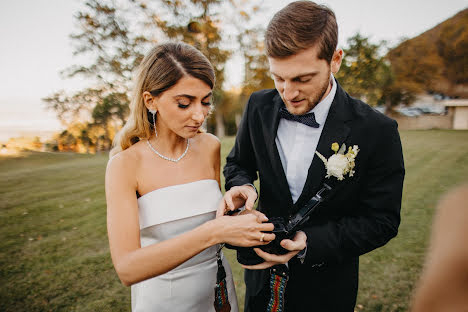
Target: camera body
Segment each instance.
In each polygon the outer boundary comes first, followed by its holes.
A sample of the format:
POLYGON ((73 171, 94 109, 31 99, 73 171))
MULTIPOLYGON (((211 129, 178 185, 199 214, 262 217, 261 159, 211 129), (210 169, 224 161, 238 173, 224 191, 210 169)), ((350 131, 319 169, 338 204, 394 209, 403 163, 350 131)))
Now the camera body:
POLYGON ((264 245, 258 247, 268 253, 275 254, 279 255, 288 253, 289 251, 283 248, 279 243, 284 239, 292 239, 297 231, 292 232, 291 230, 288 230, 288 222, 282 217, 272 217, 266 222, 273 223, 274 229, 270 233, 275 233, 275 240, 266 245, 264 245))
MULTIPOLYGON (((292 239, 295 235, 297 231, 301 230, 304 224, 309 220, 310 216, 324 200, 330 197, 332 189, 328 184, 324 183, 322 187, 298 212, 288 218, 280 217, 273 217, 269 218, 268 223, 273 223, 274 228, 270 233, 275 233, 275 240, 271 241, 269 244, 256 246, 267 253, 280 255, 288 253, 289 251, 283 248, 279 243, 284 239, 292 239)), ((255 265, 264 262, 264 259, 258 256, 252 248, 227 245, 228 248, 235 249, 237 250, 237 259, 239 263, 246 265, 255 265)))

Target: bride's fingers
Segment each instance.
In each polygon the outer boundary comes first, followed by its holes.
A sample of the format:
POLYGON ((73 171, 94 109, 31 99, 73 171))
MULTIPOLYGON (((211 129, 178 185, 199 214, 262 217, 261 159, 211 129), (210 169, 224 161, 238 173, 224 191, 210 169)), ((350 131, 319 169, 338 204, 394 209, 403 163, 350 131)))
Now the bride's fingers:
POLYGON ((275 226, 271 223, 260 223, 262 224, 258 224, 257 227, 258 230, 264 232, 273 231, 274 227, 275 226))
POLYGON ((235 208, 232 198, 232 193, 229 192, 225 194, 224 199, 225 205, 228 210, 234 210, 235 208))
POLYGON ((227 208, 226 205, 224 197, 223 197, 219 204, 216 212, 216 216, 217 218, 223 216, 225 213, 227 208))
POLYGON ((268 218, 262 213, 256 210, 250 210, 252 211, 248 211, 253 214, 257 217, 257 221, 261 223, 264 222, 268 221, 268 218))
POLYGON ((275 239, 275 234, 271 233, 262 233, 262 236, 260 238, 261 240, 263 236, 263 241, 261 241, 259 240, 261 245, 265 245, 269 243, 275 239))
POLYGON ((253 246, 261 245, 265 245, 269 243, 275 239, 275 234, 271 233, 254 232, 249 234, 248 235, 248 240, 250 245, 253 246))

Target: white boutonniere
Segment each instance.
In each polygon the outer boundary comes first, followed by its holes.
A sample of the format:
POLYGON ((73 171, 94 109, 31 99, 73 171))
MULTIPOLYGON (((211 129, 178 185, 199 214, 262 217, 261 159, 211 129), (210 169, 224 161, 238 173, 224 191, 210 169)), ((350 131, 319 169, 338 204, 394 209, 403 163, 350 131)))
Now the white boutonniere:
POLYGON ((336 142, 332 144, 331 148, 335 153, 327 159, 317 151, 315 152, 322 161, 324 162, 327 173, 326 178, 333 176, 342 181, 347 173, 351 177, 354 175, 355 159, 359 151, 358 145, 354 145, 351 149, 351 145, 346 154, 344 153, 346 150, 346 145, 343 143, 340 149, 338 142, 337 144, 336 142))

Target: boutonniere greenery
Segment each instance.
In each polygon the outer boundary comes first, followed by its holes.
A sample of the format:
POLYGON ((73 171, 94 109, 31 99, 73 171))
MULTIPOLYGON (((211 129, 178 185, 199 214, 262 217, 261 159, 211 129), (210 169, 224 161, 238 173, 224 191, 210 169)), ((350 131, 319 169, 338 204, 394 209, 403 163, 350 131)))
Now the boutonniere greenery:
POLYGON ((350 146, 347 152, 345 155, 346 145, 343 143, 340 149, 338 142, 336 142, 331 145, 331 149, 336 153, 326 159, 323 155, 316 151, 317 156, 324 162, 327 173, 326 178, 335 177, 339 180, 342 181, 347 174, 350 178, 354 175, 355 159, 359 151, 358 145, 350 146))

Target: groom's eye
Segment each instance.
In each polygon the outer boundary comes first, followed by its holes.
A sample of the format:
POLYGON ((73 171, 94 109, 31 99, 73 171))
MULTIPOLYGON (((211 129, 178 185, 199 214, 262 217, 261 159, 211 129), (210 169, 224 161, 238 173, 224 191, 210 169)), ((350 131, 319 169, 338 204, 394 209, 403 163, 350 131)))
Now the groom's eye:
POLYGON ((296 79, 294 80, 300 83, 304 83, 308 82, 313 78, 309 75, 307 76, 299 77, 296 79))

